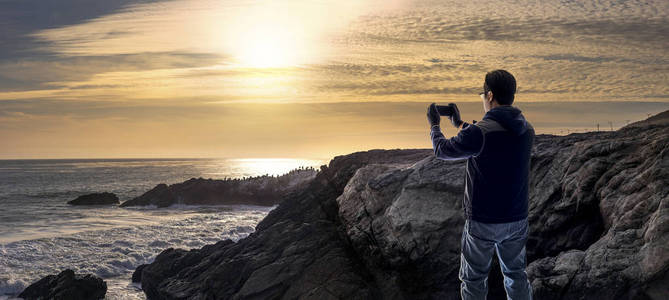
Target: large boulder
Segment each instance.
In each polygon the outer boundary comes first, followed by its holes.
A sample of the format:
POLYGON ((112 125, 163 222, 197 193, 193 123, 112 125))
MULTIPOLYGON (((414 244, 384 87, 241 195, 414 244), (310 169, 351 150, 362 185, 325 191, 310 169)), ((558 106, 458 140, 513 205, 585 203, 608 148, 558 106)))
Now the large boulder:
POLYGON ((107 285, 102 279, 92 274, 83 275, 76 275, 72 269, 67 269, 56 275, 49 275, 32 284, 25 289, 18 297, 26 300, 39 299, 70 300, 68 299, 87 300, 91 300, 104 299, 107 291, 107 285))
MULTIPOLYGON (((232 299, 296 298, 323 299, 357 298, 364 299, 460 299, 458 274, 463 219, 461 206, 464 189, 464 161, 444 161, 435 158, 431 149, 373 150, 335 157, 328 166, 324 166, 307 188, 288 196, 258 224, 254 233, 236 243, 225 241, 192 250, 167 249, 141 271, 142 286, 148 299, 198 299, 209 298, 232 299)), ((532 155, 529 210, 530 232, 527 246, 528 272, 536 299, 667 299, 669 259, 669 123, 655 120, 646 124, 633 124, 614 132, 591 132, 565 136, 537 135, 532 155)), ((489 299, 505 299, 499 267, 495 263, 489 279, 489 299)))
POLYGON ((409 166, 385 164, 371 164, 357 170, 337 200, 340 218, 353 247, 381 287, 383 299, 460 299, 458 274, 460 258, 460 239, 464 220, 462 216, 463 174, 465 166, 461 161, 455 162, 437 160, 429 156, 409 166))
POLYGON ((303 188, 316 176, 317 171, 312 168, 294 169, 283 175, 275 177, 266 175, 241 179, 226 179, 220 180, 197 178, 192 178, 184 182, 170 185, 160 184, 140 196, 124 202, 120 207, 154 205, 158 207, 165 207, 176 204, 201 205, 236 204, 246 204, 271 206, 276 204, 287 195, 303 188))
POLYGON ((120 203, 119 198, 113 193, 105 192, 100 193, 96 193, 88 194, 80 196, 73 200, 67 202, 67 204, 74 205, 115 205, 120 203))

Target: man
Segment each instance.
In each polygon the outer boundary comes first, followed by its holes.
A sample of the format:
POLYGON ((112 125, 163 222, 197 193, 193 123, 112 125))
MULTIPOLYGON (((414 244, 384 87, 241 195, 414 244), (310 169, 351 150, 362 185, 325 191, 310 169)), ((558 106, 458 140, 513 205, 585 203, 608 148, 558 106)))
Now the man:
POLYGON ((487 294, 487 280, 494 252, 497 253, 504 277, 504 284, 508 299, 532 299, 532 289, 525 272, 526 262, 525 246, 528 233, 528 181, 531 149, 535 134, 532 125, 527 122, 519 109, 512 106, 516 89, 516 79, 506 70, 496 70, 486 74, 481 96, 485 113, 481 121, 470 124, 461 120, 459 110, 453 102, 449 104, 454 112, 449 118, 453 126, 460 129, 457 135, 449 139, 445 138, 440 129, 440 118, 434 102, 429 106, 427 114, 431 127, 431 137, 436 158, 450 160, 467 158, 465 189, 463 206, 466 219, 463 231, 461 245, 461 262, 459 276, 461 282, 461 298, 466 299, 485 299, 487 294))

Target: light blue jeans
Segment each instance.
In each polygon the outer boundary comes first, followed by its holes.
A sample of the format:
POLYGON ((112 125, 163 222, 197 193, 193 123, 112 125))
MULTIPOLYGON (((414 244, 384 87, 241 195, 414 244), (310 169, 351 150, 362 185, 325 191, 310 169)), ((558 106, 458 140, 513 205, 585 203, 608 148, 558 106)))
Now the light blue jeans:
POLYGON ((478 222, 473 220, 466 220, 463 231, 461 245, 461 260, 459 274, 461 282, 461 297, 466 300, 475 299, 486 299, 488 287, 487 282, 488 274, 492 264, 492 257, 496 250, 504 278, 504 285, 508 299, 518 300, 523 299, 532 299, 532 289, 525 270, 526 264, 526 251, 525 247, 528 234, 528 223, 527 218, 516 222, 491 224, 478 222))

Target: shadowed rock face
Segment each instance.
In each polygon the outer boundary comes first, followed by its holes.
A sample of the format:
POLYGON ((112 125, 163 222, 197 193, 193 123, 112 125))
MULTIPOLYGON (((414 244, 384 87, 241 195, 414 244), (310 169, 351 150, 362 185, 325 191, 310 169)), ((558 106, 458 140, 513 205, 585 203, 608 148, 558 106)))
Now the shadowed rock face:
POLYGON ((67 269, 56 275, 49 275, 32 284, 25 289, 18 297, 28 300, 37 299, 70 299, 91 300, 104 299, 107 289, 106 283, 100 278, 90 274, 84 275, 75 275, 74 271, 67 269))
MULTIPOLYGON (((236 243, 228 240, 189 251, 169 248, 141 270, 142 286, 149 299, 255 299, 278 298, 333 299, 459 299, 459 279, 460 239, 464 222, 461 209, 464 187, 464 161, 451 162, 435 159, 431 149, 373 150, 336 157, 318 173, 305 189, 288 196, 258 224, 254 233, 236 243)), ((537 135, 533 151, 530 185, 530 236, 527 247, 529 264, 527 270, 537 299, 667 299, 669 260, 669 123, 655 120, 648 124, 633 124, 615 132, 595 132, 563 136, 537 135)), ((489 299, 505 299, 499 267, 495 264, 491 273, 489 299)))
POLYGON ((286 174, 277 177, 269 176, 261 176, 244 179, 234 179, 220 180, 197 178, 193 178, 182 183, 170 185, 160 184, 149 191, 140 196, 122 203, 120 207, 154 205, 158 207, 165 207, 175 204, 202 205, 233 204, 240 204, 263 205, 269 206, 277 204, 281 199, 290 193, 302 188, 315 177, 317 171, 312 168, 306 169, 295 169, 286 174))
POLYGON ((349 244, 338 218, 336 198, 342 193, 345 185, 358 168, 369 163, 395 163, 416 161, 430 154, 430 150, 373 150, 335 157, 328 166, 322 166, 320 172, 309 184, 308 188, 288 196, 257 225, 254 233, 236 243, 227 240, 189 251, 169 248, 158 255, 153 263, 143 267, 141 274, 142 287, 148 299, 242 299, 269 299, 281 297, 319 299, 368 299, 379 298, 380 290, 349 244))
POLYGON ((545 138, 536 147, 533 170, 530 216, 532 243, 527 242, 533 261, 528 268, 536 296, 541 299, 665 299, 669 298, 667 274, 669 266, 669 124, 665 117, 663 124, 656 119, 653 124, 642 126, 632 124, 616 132, 571 135, 561 139, 557 137, 545 138), (562 149, 556 151, 556 144, 562 149))
POLYGON ((67 202, 68 204, 73 205, 99 205, 118 204, 120 203, 118 198, 115 194, 107 192, 101 193, 94 193, 80 196, 73 200, 67 202))

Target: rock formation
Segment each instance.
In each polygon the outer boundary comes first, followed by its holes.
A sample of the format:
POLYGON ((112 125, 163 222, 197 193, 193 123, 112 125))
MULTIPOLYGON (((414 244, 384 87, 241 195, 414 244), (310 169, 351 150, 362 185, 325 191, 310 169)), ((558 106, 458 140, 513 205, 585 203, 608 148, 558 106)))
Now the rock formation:
POLYGON ((113 193, 105 192, 100 193, 94 193, 80 196, 73 200, 67 202, 67 204, 74 205, 104 205, 119 204, 119 198, 113 193))
MULTIPOLYGON (((198 249, 166 249, 140 271, 142 287, 149 299, 257 299, 280 298, 327 299, 460 299, 458 272, 463 220, 461 206, 464 188, 464 161, 444 161, 435 158, 431 149, 373 150, 335 157, 328 166, 324 165, 307 187, 289 195, 258 224, 255 232, 237 242, 226 240, 198 249)), ((537 135, 533 149, 530 185, 530 235, 527 246, 529 264, 527 270, 534 289, 535 299, 668 299, 669 276, 669 120, 665 116, 644 124, 632 124, 614 132, 575 133, 567 136, 537 135)), ((489 299, 505 299, 498 265, 491 270, 489 299)))
POLYGON ((374 150, 338 157, 329 163, 330 167, 324 166, 308 187, 288 196, 257 225, 254 233, 236 243, 226 240, 198 249, 187 250, 169 248, 158 255, 154 262, 144 267, 141 273, 141 283, 148 299, 206 298, 225 299, 233 298, 258 299, 271 299, 282 295, 287 298, 306 297, 313 299, 371 299, 380 295, 378 288, 348 243, 338 218, 336 199, 357 169, 369 163, 399 163, 417 160, 430 154, 425 150, 374 150))
POLYGON ((311 167, 303 169, 295 169, 283 175, 276 177, 266 175, 241 179, 230 179, 220 180, 197 178, 192 178, 184 182, 170 185, 160 184, 149 191, 140 196, 122 203, 120 207, 154 205, 158 207, 165 207, 175 204, 204 205, 229 204, 276 205, 283 197, 303 187, 316 176, 317 171, 311 167))
POLYGON ((70 269, 66 269, 57 275, 49 275, 32 284, 25 289, 18 297, 26 300, 39 299, 45 299, 64 300, 68 299, 91 300, 104 299, 107 289, 106 283, 100 278, 91 274, 83 275, 75 275, 74 271, 70 269))
POLYGON ((147 266, 147 264, 143 264, 139 266, 138 266, 133 273, 131 279, 132 282, 135 283, 141 282, 141 277, 142 271, 145 266, 147 266))

